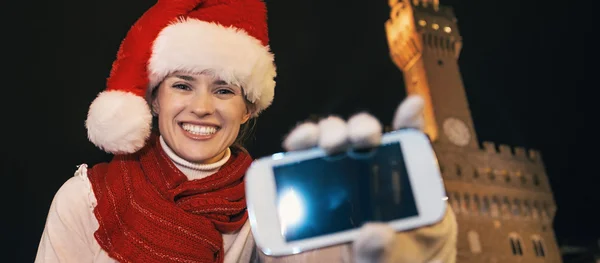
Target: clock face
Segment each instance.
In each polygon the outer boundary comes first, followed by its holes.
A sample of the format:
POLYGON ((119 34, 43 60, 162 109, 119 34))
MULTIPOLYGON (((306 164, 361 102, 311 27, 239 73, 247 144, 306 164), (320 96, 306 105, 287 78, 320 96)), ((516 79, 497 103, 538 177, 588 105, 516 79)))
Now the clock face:
POLYGON ((467 125, 462 121, 456 118, 449 118, 444 121, 443 125, 443 129, 445 134, 451 142, 459 146, 466 146, 469 142, 471 138, 470 131, 467 125))

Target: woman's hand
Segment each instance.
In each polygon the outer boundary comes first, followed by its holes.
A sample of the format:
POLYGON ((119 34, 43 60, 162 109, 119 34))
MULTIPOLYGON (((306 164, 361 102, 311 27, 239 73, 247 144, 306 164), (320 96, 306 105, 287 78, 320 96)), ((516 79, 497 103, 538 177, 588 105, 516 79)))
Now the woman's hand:
MULTIPOLYGON (((441 221, 433 225, 398 233, 385 223, 368 223, 362 226, 359 234, 353 245, 353 255, 355 263, 390 262, 455 262, 456 254, 456 246, 457 226, 452 209, 448 205, 446 215, 441 221)), ((380 143, 382 135, 382 126, 376 118, 367 113, 360 113, 351 117, 347 122, 337 116, 330 116, 316 123, 306 122, 298 125, 285 138, 283 146, 286 151, 294 151, 306 149, 318 146, 331 154, 342 151, 348 147, 356 148, 364 148, 377 147, 380 143)), ((393 122, 393 129, 412 128, 423 129, 424 123, 423 116, 424 102, 421 97, 414 95, 407 97, 397 108, 393 122)))

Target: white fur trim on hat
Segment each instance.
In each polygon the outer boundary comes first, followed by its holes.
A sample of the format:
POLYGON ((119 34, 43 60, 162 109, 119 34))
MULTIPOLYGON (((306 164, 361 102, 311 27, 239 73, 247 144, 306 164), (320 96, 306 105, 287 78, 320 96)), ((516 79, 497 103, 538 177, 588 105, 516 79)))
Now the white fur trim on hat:
POLYGON ((276 71, 274 63, 274 57, 268 46, 264 46, 259 40, 249 35, 243 30, 233 27, 225 27, 221 25, 191 18, 179 19, 179 20, 163 29, 153 43, 152 54, 148 64, 149 78, 149 90, 156 88, 161 81, 170 74, 178 71, 199 73, 208 71, 226 82, 241 86, 244 90, 246 98, 257 106, 256 115, 272 103, 274 92, 276 71))
POLYGON ((101 92, 98 96, 91 104, 86 122, 89 140, 97 146, 107 152, 117 154, 133 153, 142 148, 150 135, 152 118, 150 108, 144 98, 132 93, 114 90, 101 92))

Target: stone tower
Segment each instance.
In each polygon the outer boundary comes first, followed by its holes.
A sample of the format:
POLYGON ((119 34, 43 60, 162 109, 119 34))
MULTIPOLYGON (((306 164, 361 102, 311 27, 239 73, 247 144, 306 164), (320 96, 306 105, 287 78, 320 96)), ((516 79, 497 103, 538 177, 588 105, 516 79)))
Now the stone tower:
POLYGON ((479 143, 474 126, 457 61, 462 47, 462 42, 452 8, 440 5, 437 0, 390 0, 391 14, 385 25, 391 58, 403 73, 407 94, 420 94, 425 100, 425 131, 432 139, 443 175, 449 202, 456 213, 459 226, 458 247, 458 262, 562 262, 552 225, 556 208, 542 158, 538 151, 487 142, 479 143))

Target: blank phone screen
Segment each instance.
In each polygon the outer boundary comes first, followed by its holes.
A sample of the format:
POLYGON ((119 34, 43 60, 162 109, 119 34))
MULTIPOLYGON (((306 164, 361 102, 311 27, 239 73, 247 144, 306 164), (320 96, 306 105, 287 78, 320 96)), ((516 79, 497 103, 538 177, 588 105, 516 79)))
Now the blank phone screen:
POLYGON ((399 143, 395 143, 384 145, 365 153, 345 153, 273 167, 276 187, 276 203, 281 226, 281 232, 288 242, 330 234, 359 227, 370 221, 385 222, 419 215, 407 173, 401 148, 399 143))

